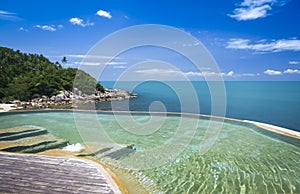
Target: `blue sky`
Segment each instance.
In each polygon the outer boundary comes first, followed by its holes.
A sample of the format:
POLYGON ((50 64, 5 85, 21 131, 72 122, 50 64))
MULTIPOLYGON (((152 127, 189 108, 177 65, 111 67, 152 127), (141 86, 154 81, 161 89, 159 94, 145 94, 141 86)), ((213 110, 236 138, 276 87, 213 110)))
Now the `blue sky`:
MULTIPOLYGON (((300 0, 233 0, 229 1, 215 0, 183 0, 173 1, 103 0, 74 1, 66 0, 61 1, 55 0, 46 0, 42 1, 32 0, 19 1, 15 0, 0 0, 0 45, 24 52, 43 54, 54 62, 61 61, 62 57, 66 56, 68 60, 66 67, 78 67, 81 61, 88 51, 99 41, 111 33, 126 27, 144 24, 157 24, 173 26, 187 32, 201 41, 214 57, 225 80, 245 80, 300 81, 300 0)), ((182 72, 188 75, 190 79, 201 80, 204 74, 208 75, 216 73, 209 70, 200 73, 195 71, 184 58, 179 59, 176 54, 156 48, 145 48, 138 50, 128 51, 117 58, 106 68, 100 80, 112 80, 117 79, 131 65, 148 59, 163 60, 173 64, 182 72)), ((168 69, 150 68, 140 72, 142 76, 146 74, 165 75, 171 76, 173 72, 168 69)))

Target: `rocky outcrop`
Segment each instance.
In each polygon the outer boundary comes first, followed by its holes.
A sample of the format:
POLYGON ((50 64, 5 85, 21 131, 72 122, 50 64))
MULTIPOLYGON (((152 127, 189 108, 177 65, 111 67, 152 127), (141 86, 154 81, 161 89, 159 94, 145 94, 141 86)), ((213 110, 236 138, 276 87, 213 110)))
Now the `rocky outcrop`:
POLYGON ((137 95, 129 93, 128 91, 117 89, 106 89, 102 92, 98 91, 93 94, 89 95, 85 94, 81 91, 76 88, 75 87, 73 91, 60 91, 59 94, 50 97, 46 96, 42 96, 38 98, 35 98, 30 101, 26 102, 22 102, 18 101, 18 103, 14 103, 16 107, 31 108, 51 108, 57 106, 65 106, 71 108, 71 107, 76 108, 78 104, 83 104, 95 102, 112 101, 119 100, 123 100, 137 97, 137 95))

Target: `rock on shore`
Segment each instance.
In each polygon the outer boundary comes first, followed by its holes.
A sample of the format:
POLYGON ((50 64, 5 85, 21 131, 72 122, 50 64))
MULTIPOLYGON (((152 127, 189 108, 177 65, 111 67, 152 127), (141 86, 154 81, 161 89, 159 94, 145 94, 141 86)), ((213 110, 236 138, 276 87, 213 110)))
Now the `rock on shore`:
POLYGON ((127 91, 118 89, 107 89, 103 92, 98 91, 93 94, 89 95, 85 94, 76 88, 72 91, 60 91, 59 94, 50 97, 46 96, 42 96, 38 98, 35 98, 27 102, 22 102, 18 100, 12 101, 10 105, 8 104, 0 106, 1 111, 4 112, 8 111, 12 109, 23 108, 47 108, 55 106, 67 106, 71 107, 76 108, 76 104, 84 104, 94 102, 112 101, 117 100, 123 100, 137 97, 137 94, 132 94, 127 91), (6 108, 10 106, 10 109, 6 108))

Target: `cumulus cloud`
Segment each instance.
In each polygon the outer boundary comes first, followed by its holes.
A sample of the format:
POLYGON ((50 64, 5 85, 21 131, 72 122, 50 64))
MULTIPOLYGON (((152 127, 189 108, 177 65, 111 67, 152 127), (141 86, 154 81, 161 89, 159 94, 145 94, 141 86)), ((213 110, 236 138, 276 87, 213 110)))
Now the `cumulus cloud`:
POLYGON ((84 22, 84 20, 80 18, 76 17, 69 19, 69 22, 74 25, 78 25, 82 27, 90 26, 94 26, 94 23, 92 23, 88 21, 84 22))
POLYGON ((272 6, 275 5, 282 6, 286 4, 285 1, 269 0, 244 0, 243 2, 239 4, 237 8, 235 8, 232 14, 229 14, 227 15, 239 21, 254 20, 259 18, 263 18, 269 15, 268 11, 272 10, 272 6))
POLYGON ((261 53, 268 52, 272 52, 291 51, 300 51, 300 40, 296 39, 287 39, 275 40, 268 42, 264 41, 264 40, 253 43, 252 44, 250 40, 238 38, 239 39, 230 39, 227 43, 226 48, 235 49, 248 50, 252 50, 256 52, 263 52, 261 53))
POLYGON ((288 69, 283 72, 286 74, 300 74, 300 70, 296 69, 288 69))
POLYGON ((234 14, 230 14, 230 17, 235 18, 235 19, 240 21, 245 20, 252 20, 265 17, 267 16, 267 11, 273 9, 268 5, 262 5, 264 6, 256 7, 238 8, 235 9, 233 13, 234 14))
POLYGON ((109 14, 111 13, 103 10, 98 10, 96 14, 99 16, 104 17, 110 19, 112 18, 111 14, 109 14))
POLYGON ((231 71, 227 73, 227 76, 231 76, 230 77, 234 76, 234 72, 232 71, 231 71))
POLYGON ((49 31, 53 32, 57 30, 54 25, 48 26, 50 25, 41 25, 43 26, 39 25, 35 25, 35 27, 41 29, 45 31, 49 31))
POLYGON ((276 75, 291 74, 300 74, 300 70, 298 69, 287 69, 283 71, 273 70, 269 69, 263 72, 268 75, 276 75))
POLYGON ((23 27, 21 27, 17 30, 22 31, 28 32, 28 30, 23 27))
POLYGON ((268 69, 264 71, 264 74, 271 75, 282 75, 282 72, 280 71, 268 69))

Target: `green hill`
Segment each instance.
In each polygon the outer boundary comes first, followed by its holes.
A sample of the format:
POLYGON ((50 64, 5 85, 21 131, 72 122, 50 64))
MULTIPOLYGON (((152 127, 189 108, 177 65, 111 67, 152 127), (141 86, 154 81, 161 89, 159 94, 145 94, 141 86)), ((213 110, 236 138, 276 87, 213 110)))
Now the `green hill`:
POLYGON ((42 55, 21 53, 19 50, 15 51, 9 48, 4 47, 0 47, 0 102, 6 102, 17 99, 20 100, 25 101, 44 95, 49 97, 58 93, 62 90, 66 90, 71 91, 73 88, 73 82, 75 77, 81 81, 75 86, 84 93, 91 94, 95 92, 95 90, 102 91, 104 90, 103 86, 98 83, 96 79, 83 71, 75 68, 63 68, 58 62, 54 63, 50 62, 47 58, 42 55))

